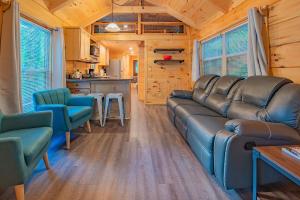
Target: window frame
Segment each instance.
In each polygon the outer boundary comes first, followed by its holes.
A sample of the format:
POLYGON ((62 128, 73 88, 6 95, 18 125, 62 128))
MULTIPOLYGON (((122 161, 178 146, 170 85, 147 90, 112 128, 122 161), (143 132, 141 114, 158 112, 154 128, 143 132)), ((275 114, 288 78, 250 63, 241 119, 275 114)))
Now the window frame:
MULTIPOLYGON (((31 24, 34 26, 39 27, 39 28, 48 32, 49 32, 49 52, 48 59, 49 61, 48 66, 48 70, 25 70, 25 72, 30 73, 34 73, 38 72, 39 73, 43 73, 47 74, 48 79, 47 81, 47 85, 45 89, 49 89, 52 88, 53 74, 53 46, 52 42, 53 30, 42 25, 37 22, 34 21, 36 20, 31 20, 31 19, 25 16, 21 16, 20 19, 20 35, 21 33, 21 21, 26 21, 26 22, 31 24)), ((21 42, 21 34, 20 36, 20 70, 21 84, 22 82, 22 77, 23 71, 24 71, 22 67, 21 42)), ((21 100, 22 110, 24 112, 25 105, 26 106, 33 103, 32 101, 29 103, 24 104, 23 100, 23 96, 21 96, 22 102, 21 100)), ((21 92, 23 89, 23 85, 21 85, 21 92)), ((27 111, 30 112, 32 111, 27 111)))
POLYGON ((208 38, 201 41, 200 44, 200 50, 201 48, 199 55, 200 53, 200 71, 201 75, 205 75, 204 62, 206 61, 219 59, 221 58, 222 62, 221 71, 221 76, 228 75, 228 71, 227 62, 228 58, 234 57, 237 56, 247 55, 249 49, 246 50, 248 51, 237 53, 227 55, 226 52, 226 33, 230 32, 241 27, 245 25, 248 25, 248 20, 239 23, 239 24, 231 27, 220 32, 208 38), (222 41, 222 54, 223 55, 214 57, 207 59, 203 59, 203 43, 207 42, 216 38, 216 37, 220 37, 221 35, 222 41))

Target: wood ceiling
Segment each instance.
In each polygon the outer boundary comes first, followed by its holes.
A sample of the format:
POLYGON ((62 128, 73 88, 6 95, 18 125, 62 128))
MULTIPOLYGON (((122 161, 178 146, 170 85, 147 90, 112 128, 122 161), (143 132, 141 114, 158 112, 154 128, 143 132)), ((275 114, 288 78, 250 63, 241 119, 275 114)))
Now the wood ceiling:
MULTIPOLYGON (((114 0, 115 5, 113 10, 117 13, 167 13, 190 26, 197 29, 201 29, 204 25, 228 12, 231 9, 245 0, 149 0, 145 1, 144 8, 137 6, 141 2, 138 0, 114 0)), ((33 0, 48 9, 48 10, 67 24, 71 26, 86 26, 91 24, 103 17, 111 13, 111 0, 33 0)))

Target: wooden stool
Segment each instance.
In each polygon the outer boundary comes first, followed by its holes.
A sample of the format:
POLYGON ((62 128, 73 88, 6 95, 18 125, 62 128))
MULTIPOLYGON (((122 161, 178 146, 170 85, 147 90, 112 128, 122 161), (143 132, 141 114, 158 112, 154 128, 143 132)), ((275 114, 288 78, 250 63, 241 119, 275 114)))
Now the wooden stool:
POLYGON ((104 120, 103 124, 104 126, 108 115, 108 111, 109 113, 110 111, 109 107, 111 106, 110 104, 110 100, 116 99, 117 101, 118 99, 119 110, 119 114, 121 122, 121 125, 124 126, 124 109, 123 94, 121 93, 108 93, 105 98, 105 105, 104 120))

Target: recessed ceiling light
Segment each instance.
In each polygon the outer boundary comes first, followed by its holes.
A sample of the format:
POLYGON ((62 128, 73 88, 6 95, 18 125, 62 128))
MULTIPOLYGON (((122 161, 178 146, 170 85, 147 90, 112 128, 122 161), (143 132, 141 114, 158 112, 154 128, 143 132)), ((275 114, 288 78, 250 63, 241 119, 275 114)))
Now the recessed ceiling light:
POLYGON ((134 49, 132 47, 128 47, 130 48, 128 49, 132 51, 134 49))

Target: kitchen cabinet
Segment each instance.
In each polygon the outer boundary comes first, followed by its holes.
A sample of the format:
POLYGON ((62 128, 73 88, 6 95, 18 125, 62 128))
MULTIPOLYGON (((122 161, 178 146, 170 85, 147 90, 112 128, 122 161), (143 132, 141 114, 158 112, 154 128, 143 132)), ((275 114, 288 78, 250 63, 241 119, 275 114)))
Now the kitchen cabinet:
POLYGON ((109 64, 109 49, 102 45, 100 45, 100 57, 99 62, 100 60, 99 64, 104 66, 108 66, 109 64))
POLYGON ((66 28, 64 29, 65 39, 65 50, 66 60, 72 61, 76 60, 77 61, 87 61, 91 60, 90 55, 90 35, 88 32, 81 28, 66 28))

